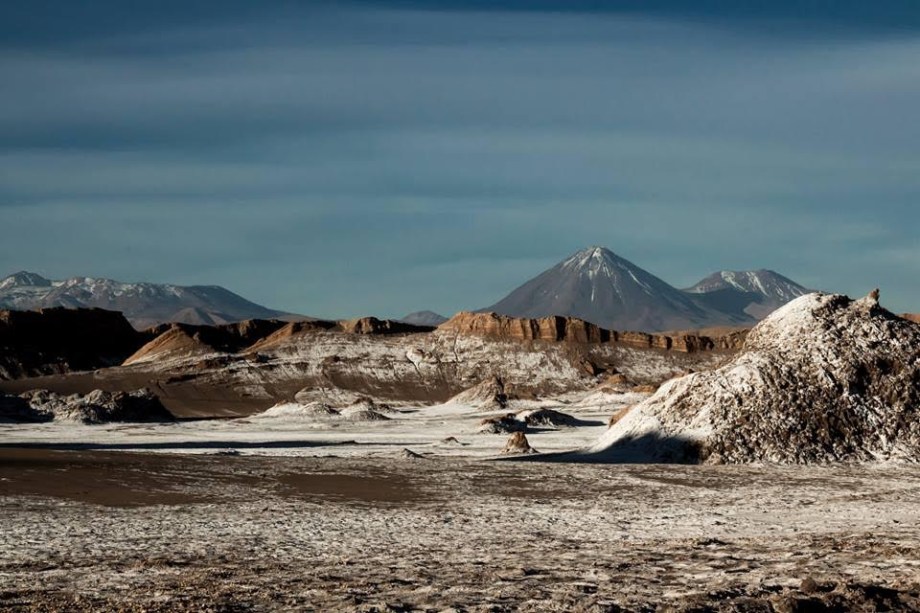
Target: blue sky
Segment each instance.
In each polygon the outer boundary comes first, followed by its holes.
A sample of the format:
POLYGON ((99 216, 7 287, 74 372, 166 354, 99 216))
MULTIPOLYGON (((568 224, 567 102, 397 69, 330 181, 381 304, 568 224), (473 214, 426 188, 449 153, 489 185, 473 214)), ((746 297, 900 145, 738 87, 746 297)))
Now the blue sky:
POLYGON ((446 313, 490 304, 527 279, 583 246, 602 244, 677 286, 687 286, 716 269, 772 268, 808 286, 860 295, 880 285, 884 304, 895 310, 920 311, 920 5, 915 2, 772 2, 756 9, 739 2, 277 2, 68 2, 37 0, 0 6, 0 274, 26 268, 55 278, 82 275, 189 284, 216 283, 271 307, 321 316, 398 315, 425 307, 446 313))

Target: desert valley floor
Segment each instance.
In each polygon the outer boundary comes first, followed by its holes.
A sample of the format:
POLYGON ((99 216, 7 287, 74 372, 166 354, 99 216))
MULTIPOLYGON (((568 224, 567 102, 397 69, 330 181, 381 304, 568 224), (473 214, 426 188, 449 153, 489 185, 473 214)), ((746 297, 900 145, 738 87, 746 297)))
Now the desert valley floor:
POLYGON ((816 292, 789 303, 739 337, 673 336, 614 333, 574 319, 518 320, 489 314, 461 314, 437 328, 416 329, 378 320, 343 322, 252 322, 222 327, 166 326, 139 333, 106 312, 52 310, 23 315, 0 312, 0 370, 0 570, 0 611, 739 611, 785 613, 817 611, 920 611, 920 326, 880 308, 877 292, 859 300, 816 292), (52 324, 76 319, 83 333, 99 325, 108 344, 86 352, 83 340, 49 334, 52 324))
MULTIPOLYGON (((629 465, 553 462, 551 452, 586 446, 605 430, 612 404, 592 405, 592 395, 561 398, 556 406, 579 419, 580 426, 536 429, 527 434, 532 446, 544 453, 511 459, 499 455, 508 435, 476 433, 483 410, 453 405, 393 410, 390 420, 311 425, 289 416, 179 422, 175 424, 0 424, 0 553, 0 610, 250 611, 269 610, 368 611, 706 611, 905 610, 920 605, 920 468, 892 463, 839 467, 629 465)), ((637 401, 637 394, 620 395, 621 406, 637 401)))

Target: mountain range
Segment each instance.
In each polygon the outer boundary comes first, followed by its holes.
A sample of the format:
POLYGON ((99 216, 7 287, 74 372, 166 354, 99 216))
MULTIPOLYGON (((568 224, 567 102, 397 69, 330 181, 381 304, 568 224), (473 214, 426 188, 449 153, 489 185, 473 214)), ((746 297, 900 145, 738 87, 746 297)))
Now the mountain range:
POLYGON ((22 271, 0 280, 0 309, 27 310, 52 307, 97 308, 123 312, 125 316, 136 328, 140 329, 164 322, 175 322, 199 325, 216 325, 250 319, 299 319, 303 318, 256 304, 220 286, 184 286, 148 283, 126 283, 102 278, 76 277, 56 282, 34 273, 22 271))
MULTIPOLYGON (((689 288, 681 290, 603 247, 591 247, 577 252, 517 288, 500 301, 479 311, 526 318, 539 318, 557 315, 582 319, 608 329, 652 332, 686 330, 727 326, 751 326, 777 308, 810 290, 771 270, 715 272, 689 288)), ((98 308, 122 312, 138 330, 165 322, 201 325, 217 325, 252 319, 304 320, 309 318, 272 309, 252 302, 220 286, 185 286, 149 283, 126 283, 105 278, 75 277, 57 281, 23 270, 0 280, 0 309, 26 310, 51 307, 98 308)), ((448 319, 431 311, 418 311, 402 317, 403 322, 425 326, 437 326, 448 319)))
POLYGON ((438 326, 448 321, 448 318, 435 312, 428 310, 424 310, 407 314, 400 319, 400 321, 414 325, 427 326, 438 326))
POLYGON ((481 310, 518 317, 543 317, 554 315, 576 317, 609 329, 622 330, 658 331, 695 329, 719 326, 750 326, 780 306, 811 291, 791 280, 771 270, 716 272, 686 290, 677 289, 661 279, 603 247, 591 247, 577 252, 520 286, 498 302, 481 310))

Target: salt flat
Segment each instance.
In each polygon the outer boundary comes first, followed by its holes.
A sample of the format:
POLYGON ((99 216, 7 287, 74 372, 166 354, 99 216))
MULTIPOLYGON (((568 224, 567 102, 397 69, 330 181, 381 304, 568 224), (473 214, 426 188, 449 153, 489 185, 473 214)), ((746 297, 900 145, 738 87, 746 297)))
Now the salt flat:
POLYGON ((638 394, 583 393, 512 404, 511 412, 545 405, 577 418, 577 427, 531 427, 526 436, 541 453, 521 458, 500 455, 508 434, 479 434, 481 419, 505 413, 456 404, 386 407, 387 420, 322 419, 287 408, 265 416, 158 424, 83 425, 68 423, 0 425, 0 609, 80 611, 85 610, 557 611, 688 610, 797 611, 809 606, 845 610, 911 610, 920 604, 920 467, 894 462, 830 467, 572 464, 555 461, 548 453, 585 447, 605 431, 608 416, 644 397, 638 394))
POLYGON ((870 610, 916 609, 920 574, 920 468, 894 465, 825 468, 803 467, 599 465, 487 461, 445 456, 416 460, 376 457, 325 458, 113 453, 6 449, 0 452, 0 510, 4 518, 0 539, 0 608, 47 610, 458 610, 462 611, 799 610, 809 602, 870 610))
POLYGON ((385 455, 400 452, 404 447, 423 454, 483 457, 499 455, 508 435, 484 434, 478 432, 481 419, 539 407, 552 407, 580 420, 579 427, 530 427, 527 436, 538 451, 562 451, 588 446, 606 430, 608 418, 619 409, 645 398, 645 394, 580 393, 565 395, 543 401, 520 401, 507 410, 486 410, 455 404, 429 406, 396 406, 385 413, 387 420, 367 421, 296 416, 254 417, 232 419, 184 421, 176 423, 112 423, 90 426, 58 421, 41 424, 0 424, 0 446, 37 446, 76 449, 109 449, 166 452, 199 453, 232 452, 263 455, 385 455), (457 441, 443 442, 452 437, 457 441))

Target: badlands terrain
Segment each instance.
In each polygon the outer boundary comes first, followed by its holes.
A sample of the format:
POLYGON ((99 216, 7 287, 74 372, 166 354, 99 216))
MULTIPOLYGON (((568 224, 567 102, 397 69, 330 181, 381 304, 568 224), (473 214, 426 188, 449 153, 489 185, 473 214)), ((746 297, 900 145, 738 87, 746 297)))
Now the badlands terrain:
POLYGON ((5 526, 0 536, 0 608, 18 610, 654 611, 745 611, 916 610, 920 607, 920 439, 916 417, 920 387, 920 325, 884 311, 875 296, 858 299, 809 293, 780 308, 752 330, 703 335, 619 332, 570 317, 523 319, 484 313, 461 313, 436 327, 369 318, 339 322, 260 320, 214 326, 166 324, 138 332, 119 314, 99 310, 7 312, 0 315, 0 496, 5 526))

